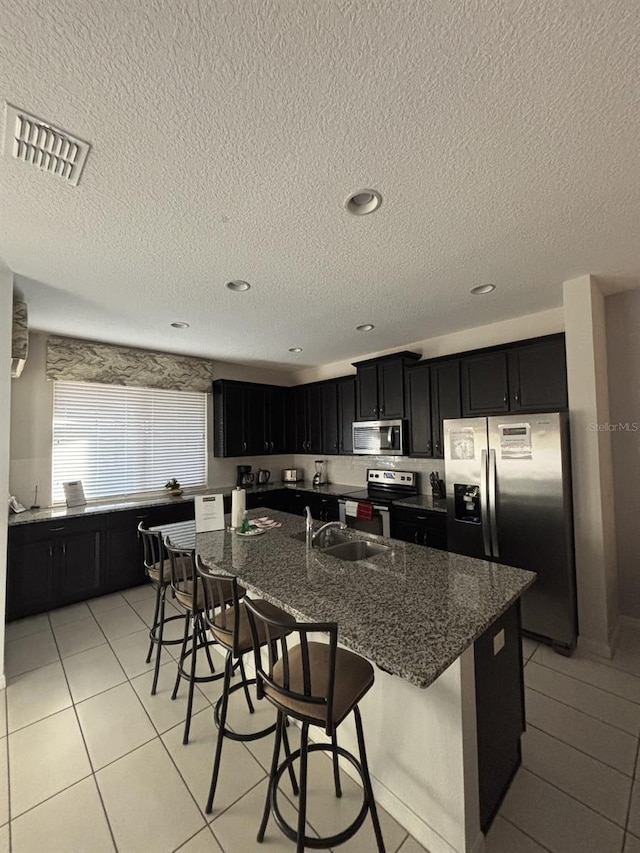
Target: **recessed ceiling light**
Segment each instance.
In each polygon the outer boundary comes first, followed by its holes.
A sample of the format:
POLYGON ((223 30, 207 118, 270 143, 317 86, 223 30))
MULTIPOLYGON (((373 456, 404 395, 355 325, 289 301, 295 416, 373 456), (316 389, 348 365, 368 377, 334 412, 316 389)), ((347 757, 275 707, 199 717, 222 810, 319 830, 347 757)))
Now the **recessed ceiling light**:
POLYGON ((251 286, 248 282, 241 280, 233 280, 226 283, 226 287, 231 290, 236 292, 240 292, 250 290, 251 286))
POLYGON ((171 322, 171 327, 178 329, 184 329, 189 328, 190 324, 181 321, 171 322))
POLYGON ((361 331, 370 331, 374 329, 376 327, 372 324, 363 324, 356 326, 356 330, 361 331))
POLYGON ((496 286, 493 284, 485 284, 476 286, 470 289, 470 293, 474 295, 483 295, 491 292, 495 290, 496 286))
POLYGON ((371 213, 379 208, 382 201, 382 197, 378 191, 370 189, 364 189, 352 194, 346 199, 345 206, 347 211, 354 215, 363 215, 371 213))
POLYGON ((292 353, 298 353, 302 352, 302 348, 298 347, 292 347, 294 348, 289 348, 289 350, 288 351, 292 353))

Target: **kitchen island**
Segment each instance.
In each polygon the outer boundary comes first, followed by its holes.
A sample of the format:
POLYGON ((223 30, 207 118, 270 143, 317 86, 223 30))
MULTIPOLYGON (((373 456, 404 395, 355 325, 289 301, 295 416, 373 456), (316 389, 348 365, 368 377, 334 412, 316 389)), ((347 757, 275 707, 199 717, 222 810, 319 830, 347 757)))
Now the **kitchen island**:
MULTIPOLYGON (((432 853, 480 853, 485 847, 481 828, 481 775, 478 762, 480 718, 476 708, 484 705, 490 690, 500 719, 501 691, 522 698, 522 661, 517 633, 519 596, 535 581, 534 573, 353 531, 342 534, 357 539, 371 538, 388 549, 368 559, 349 563, 318 549, 306 551, 301 518, 272 510, 256 509, 249 516, 269 515, 282 523, 283 527, 252 538, 242 538, 227 530, 196 535, 196 549, 204 564, 235 575, 251 594, 265 598, 302 621, 337 621, 340 643, 370 659, 377 667, 375 686, 361 703, 376 800, 432 853), (477 663, 475 651, 481 641, 489 645, 496 660, 504 660, 510 647, 512 664, 504 684, 487 684, 477 663), (513 658, 513 636, 518 648, 513 658)), ((355 749, 355 732, 349 720, 341 728, 341 741, 347 749, 355 749)), ((519 762, 519 735, 517 731, 517 758, 519 762)))

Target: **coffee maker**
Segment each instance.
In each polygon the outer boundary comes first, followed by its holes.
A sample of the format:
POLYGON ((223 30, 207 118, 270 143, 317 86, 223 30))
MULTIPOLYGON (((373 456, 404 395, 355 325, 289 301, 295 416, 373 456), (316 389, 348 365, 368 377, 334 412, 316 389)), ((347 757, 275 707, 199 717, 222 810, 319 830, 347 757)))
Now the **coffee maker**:
POLYGON ((242 487, 254 485, 254 475, 251 470, 251 465, 237 465, 237 486, 242 487))

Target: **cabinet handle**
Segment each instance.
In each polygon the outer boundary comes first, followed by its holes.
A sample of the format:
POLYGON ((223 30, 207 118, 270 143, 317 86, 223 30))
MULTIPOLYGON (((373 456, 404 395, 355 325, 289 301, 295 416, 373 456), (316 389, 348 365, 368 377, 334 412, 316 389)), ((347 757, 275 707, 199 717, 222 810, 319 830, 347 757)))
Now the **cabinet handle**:
POLYGON ((428 441, 426 447, 426 452, 429 456, 430 455, 432 454, 432 446, 430 441, 428 441))
POLYGON ((418 543, 418 532, 417 528, 414 532, 414 541, 417 545, 418 543))
POLYGON ((57 532, 62 531, 65 529, 64 526, 59 526, 61 527, 49 528, 50 532, 57 532))
POLYGON ((136 518, 138 520, 142 520, 148 517, 148 514, 144 514, 142 515, 137 515, 136 518))
POLYGON ((62 552, 66 557, 66 542, 63 542, 62 545, 62 552))
POLYGON ((378 407, 374 407, 373 409, 373 413, 376 414, 378 414, 378 407))
POLYGON ((339 448, 339 442, 336 441, 335 443, 334 441, 333 448, 336 450, 340 449, 339 448))
POLYGON ((416 516, 417 520, 427 520, 427 517, 425 516, 418 516, 420 515, 416 516))
POLYGON ((243 451, 246 451, 247 449, 247 442, 245 441, 243 441, 242 446, 243 451))
POLYGON ((426 531, 424 532, 423 533, 423 544, 426 548, 427 544, 427 539, 428 535, 426 531))
POLYGON ((49 545, 49 557, 52 558, 53 554, 53 549, 52 545, 49 545))
POLYGON ((518 405, 520 401, 520 391, 516 391, 515 396, 515 401, 518 405))
POLYGON ((268 451, 269 447, 269 443, 268 441, 264 441, 264 450, 267 451, 268 451))
POLYGON ((384 404, 381 408, 380 406, 380 414, 384 414, 385 410, 384 404))
POLYGON ((506 392, 505 392, 503 396, 503 401, 505 405, 508 403, 508 396, 506 392))
POLYGON ((273 452, 274 448, 274 443, 272 440, 270 443, 270 451, 273 452))
POLYGON ((438 455, 439 455, 441 451, 440 448, 440 442, 438 441, 436 441, 435 446, 435 454, 438 455))

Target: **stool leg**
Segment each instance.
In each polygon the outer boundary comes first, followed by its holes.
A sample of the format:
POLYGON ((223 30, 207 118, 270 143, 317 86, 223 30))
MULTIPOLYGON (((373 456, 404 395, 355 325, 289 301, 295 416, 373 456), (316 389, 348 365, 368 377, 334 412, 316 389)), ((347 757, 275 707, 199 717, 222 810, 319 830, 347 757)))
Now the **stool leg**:
POLYGON ((211 781, 208 798, 206 806, 206 814, 212 813, 214 799, 220 767, 221 757, 227 713, 231 674, 233 667, 232 652, 228 651, 226 656, 222 698, 219 721, 216 748, 211 781))
POLYGON ((261 843, 263 842, 270 811, 271 798, 273 791, 274 781, 278 766, 282 735, 284 728, 284 715, 279 709, 277 715, 276 728, 269 779, 262 820, 257 835, 257 841, 261 843))
POLYGON ((242 656, 240 656, 239 661, 239 665, 242 681, 243 679, 243 687, 248 708, 249 712, 252 714, 254 713, 254 707, 252 703, 248 687, 246 675, 242 656))
POLYGON ((155 633, 158 625, 158 617, 162 584, 159 582, 156 592, 156 596, 154 614, 152 625, 150 632, 150 644, 148 654, 146 660, 147 665, 150 662, 154 643, 153 637, 155 637, 155 633))
POLYGON ((334 783, 335 787, 336 797, 340 799, 342 795, 339 768, 339 764, 337 750, 337 735, 335 731, 332 734, 332 741, 333 751, 332 755, 333 761, 334 783))
POLYGON ((212 659, 209 646, 209 642, 207 640, 206 628, 199 619, 200 629, 201 641, 205 649, 205 653, 207 657, 211 673, 215 673, 215 666, 212 659))
POLYGON ((361 716, 357 704, 354 709, 355 722, 360 755, 360 760, 363 776, 363 783, 375 834, 377 843, 378 853, 385 853, 385 848, 378 816, 369 773, 361 716))
POLYGON ((307 777, 308 753, 308 733, 309 723, 303 722, 301 728, 300 751, 300 791, 299 798, 298 829, 296 849, 296 853, 304 853, 304 843, 306 815, 307 777))
POLYGON ((190 729, 194 690, 195 686, 196 665, 199 630, 199 615, 193 612, 192 616, 193 620, 192 639, 191 669, 189 681, 188 697, 184 736, 183 737, 183 746, 188 743, 190 729))
MULTIPOLYGON (((290 758, 291 753, 289 743, 287 732, 288 718, 286 718, 283 726, 282 737, 284 748, 286 758, 290 758)), ((299 790, 293 767, 293 763, 289 763, 288 770, 291 782, 293 794, 297 797, 299 794, 299 790)))
POLYGON ((153 683, 152 684, 151 695, 155 695, 157 687, 161 657, 163 639, 165 612, 165 606, 166 586, 161 585, 160 598, 160 615, 154 617, 154 624, 158 618, 159 621, 154 631, 157 630, 156 655, 153 683))
POLYGON ((188 639, 189 625, 189 610, 185 614, 185 623, 182 646, 178 662, 178 668, 174 688, 170 699, 175 700, 177 693, 181 677, 181 671, 183 668, 184 661, 188 639))

